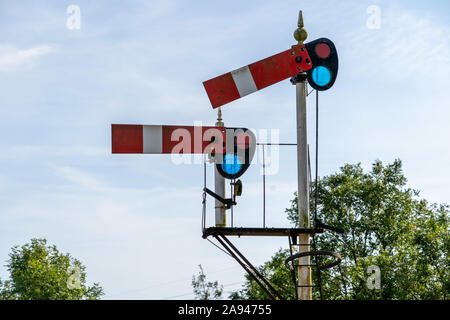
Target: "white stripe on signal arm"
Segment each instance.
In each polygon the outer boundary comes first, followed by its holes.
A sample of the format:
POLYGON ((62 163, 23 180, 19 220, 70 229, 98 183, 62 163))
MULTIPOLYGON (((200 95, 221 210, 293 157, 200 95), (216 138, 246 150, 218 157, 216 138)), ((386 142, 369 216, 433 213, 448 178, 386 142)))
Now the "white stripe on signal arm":
POLYGON ((163 150, 162 143, 162 126, 158 125, 143 125, 143 153, 154 154, 161 154, 163 150))
POLYGON ((258 90, 250 70, 248 66, 247 66, 240 68, 231 72, 231 74, 236 86, 241 97, 245 96, 254 92, 258 90))

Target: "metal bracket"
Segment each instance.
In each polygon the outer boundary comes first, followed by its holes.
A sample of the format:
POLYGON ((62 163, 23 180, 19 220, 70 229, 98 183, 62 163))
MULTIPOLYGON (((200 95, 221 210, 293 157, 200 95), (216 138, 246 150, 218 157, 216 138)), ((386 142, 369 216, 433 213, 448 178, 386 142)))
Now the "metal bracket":
POLYGON ((273 300, 285 300, 280 294, 260 272, 249 261, 223 234, 218 232, 218 233, 213 234, 213 237, 217 239, 218 241, 230 256, 236 260, 243 268, 255 281, 268 296, 273 300))
POLYGON ((303 72, 301 72, 296 75, 292 77, 291 76, 290 82, 294 85, 300 82, 305 82, 307 79, 307 73, 303 72))
POLYGON ((229 198, 225 199, 215 193, 211 190, 205 187, 202 190, 213 197, 224 204, 226 209, 228 209, 232 206, 238 204, 231 198, 229 198))
MULTIPOLYGON (((289 266, 289 263, 293 261, 295 259, 308 256, 331 256, 335 258, 335 261, 326 264, 320 265, 316 265, 316 267, 320 270, 328 269, 340 264, 341 260, 342 260, 341 256, 337 253, 329 251, 323 250, 320 250, 316 251, 311 251, 299 253, 292 255, 285 260, 285 264, 288 269, 293 269, 294 265, 289 266)), ((308 265, 304 265, 307 266, 315 266, 310 264, 308 265)))
POLYGON ((328 225, 325 224, 318 219, 316 219, 314 220, 315 224, 315 227, 324 229, 328 229, 328 230, 343 234, 345 233, 345 230, 341 229, 341 228, 328 225))

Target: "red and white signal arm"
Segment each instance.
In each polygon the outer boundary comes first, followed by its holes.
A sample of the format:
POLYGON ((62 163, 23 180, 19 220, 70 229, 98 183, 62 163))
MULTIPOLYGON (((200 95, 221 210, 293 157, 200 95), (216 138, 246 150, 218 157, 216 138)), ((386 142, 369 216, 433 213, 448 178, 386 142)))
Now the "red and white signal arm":
POLYGON ((222 154, 227 152, 227 146, 232 146, 228 152, 234 152, 235 147, 239 149, 248 149, 250 157, 250 162, 253 157, 256 143, 256 138, 253 132, 245 128, 232 128, 208 126, 187 126, 165 125, 142 125, 120 124, 112 124, 111 128, 112 146, 112 153, 117 154, 212 154, 222 154))
POLYGON ((203 84, 210 100, 212 107, 216 108, 247 95, 293 76, 301 72, 309 70, 312 66, 310 57, 304 45, 295 45, 290 49, 254 63, 203 82, 203 84))

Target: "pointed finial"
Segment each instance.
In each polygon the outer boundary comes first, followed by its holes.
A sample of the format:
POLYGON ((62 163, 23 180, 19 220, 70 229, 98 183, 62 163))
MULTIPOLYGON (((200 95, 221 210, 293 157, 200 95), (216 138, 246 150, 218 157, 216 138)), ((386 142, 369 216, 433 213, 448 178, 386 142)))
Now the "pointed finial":
POLYGON ((298 44, 303 44, 303 43, 306 39, 308 35, 307 31, 304 28, 304 24, 303 19, 302 12, 300 9, 299 13, 298 22, 298 27, 295 31, 294 33, 294 37, 298 42, 298 44))
POLYGON ((218 119, 217 120, 221 122, 222 120, 222 114, 221 107, 219 107, 218 110, 218 119))
POLYGON ((298 26, 299 28, 303 28, 304 26, 303 18, 302 14, 302 10, 300 10, 299 13, 298 22, 298 26))
POLYGON ((218 116, 216 124, 216 126, 221 127, 225 126, 224 125, 224 123, 222 121, 222 114, 221 107, 219 107, 218 110, 218 116))

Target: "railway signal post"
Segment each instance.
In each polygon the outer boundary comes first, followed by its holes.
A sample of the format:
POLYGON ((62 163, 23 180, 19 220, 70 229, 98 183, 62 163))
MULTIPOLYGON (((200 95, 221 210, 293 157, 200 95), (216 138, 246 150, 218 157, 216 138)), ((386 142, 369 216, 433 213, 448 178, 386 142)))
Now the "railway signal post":
MULTIPOLYGON (((296 110, 297 132, 297 157, 298 191, 298 206, 299 228, 310 228, 309 213, 309 179, 307 131, 307 112, 306 107, 307 85, 307 77, 306 73, 302 72, 292 78, 292 82, 296 87, 296 110)), ((298 298, 301 300, 312 300, 310 256, 299 258, 298 275, 298 298)), ((298 21, 298 29, 294 32, 294 36, 300 46, 307 39, 307 33, 304 27, 302 15, 302 11, 300 11, 298 21)), ((306 252, 310 250, 310 234, 299 234, 299 252, 306 252)))

